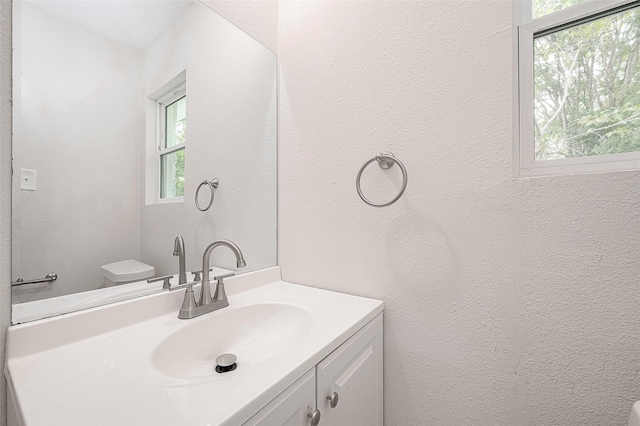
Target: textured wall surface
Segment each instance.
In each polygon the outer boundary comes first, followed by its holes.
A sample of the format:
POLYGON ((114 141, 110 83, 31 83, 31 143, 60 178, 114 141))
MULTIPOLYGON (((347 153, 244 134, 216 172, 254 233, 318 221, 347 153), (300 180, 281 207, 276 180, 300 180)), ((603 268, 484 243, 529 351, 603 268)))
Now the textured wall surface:
MULTIPOLYGON (((0 365, 4 366, 4 354, 6 330, 10 324, 11 306, 11 160, 11 124, 12 120, 11 101, 11 92, 12 88, 11 79, 11 18, 12 2, 4 0, 0 0, 0 284, 0 335, 0 365)), ((0 425, 4 425, 6 421, 6 383, 4 375, 0 375, 0 425)))
MULTIPOLYGON (((638 283, 640 264, 640 172, 631 172, 520 180, 512 178, 512 66, 511 3, 506 1, 280 2, 278 44, 280 71, 279 170, 279 258, 285 280, 382 299, 385 303, 385 426, 426 425, 625 425, 632 401, 640 398, 640 333, 638 283), (355 176, 363 163, 385 149, 393 152, 409 169, 409 187, 399 202, 382 210, 367 206, 356 196, 355 176)), ((372 165, 364 175, 363 191, 376 201, 388 199, 399 186, 397 167, 385 172, 372 165)))
POLYGON ((140 259, 141 187, 132 183, 140 181, 142 117, 141 80, 142 51, 107 38, 28 2, 22 2, 14 14, 20 18, 14 32, 14 42, 19 44, 13 66, 17 77, 14 94, 14 116, 13 159, 17 178, 13 183, 13 278, 34 279, 55 271, 58 275, 57 282, 13 288, 13 303, 20 303, 96 289, 105 286, 99 266, 126 259, 140 259), (21 191, 19 173, 22 168, 37 170, 37 191, 21 191))
MULTIPOLYGON (((182 203, 153 204, 155 199, 143 204, 141 254, 144 262, 156 267, 157 276, 176 273, 177 259, 171 256, 175 235, 183 235, 185 243, 187 270, 201 270, 202 254, 207 246, 215 240, 228 239, 239 245, 247 261, 247 267, 238 272, 250 271, 277 265, 276 225, 277 195, 276 166, 276 54, 203 5, 195 3, 145 51, 144 67, 145 95, 153 93, 186 68, 188 125, 185 167, 185 197, 182 203), (210 210, 202 212, 196 208, 194 198, 198 186, 204 179, 218 178, 220 183, 210 210)), ((230 250, 216 249, 212 255, 212 265, 237 270, 235 257, 230 250)), ((154 135, 148 140, 147 153, 148 170, 154 167, 157 143, 154 135)), ((155 129, 155 104, 149 100, 148 118, 148 137, 155 129)), ((200 205, 206 207, 211 191, 205 186, 200 191, 200 205)))
POLYGON ((228 20, 274 52, 277 50, 278 0, 201 0, 226 19, 228 20))

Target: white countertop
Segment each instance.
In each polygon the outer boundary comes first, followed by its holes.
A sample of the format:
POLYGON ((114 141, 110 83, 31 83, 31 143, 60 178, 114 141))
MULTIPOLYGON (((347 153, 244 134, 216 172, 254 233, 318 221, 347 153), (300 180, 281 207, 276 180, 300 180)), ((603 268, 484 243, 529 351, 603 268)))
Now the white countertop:
MULTIPOLYGON (((177 315, 184 291, 167 292, 63 316, 11 327, 8 332, 5 373, 17 399, 18 416, 26 426, 81 425, 238 425, 244 422, 384 309, 382 302, 284 282, 279 279, 279 268, 275 267, 225 280, 230 306, 190 320, 178 320, 177 315), (254 305, 269 303, 291 305, 309 312, 312 319, 305 327, 306 332, 282 354, 258 363, 243 366, 242 359, 238 357, 238 369, 224 374, 185 378, 167 375, 152 366, 150 360, 152 348, 174 333, 203 321, 214 321, 217 316, 254 305)), ((216 328, 225 325, 216 323, 210 333, 215 340, 216 328)))

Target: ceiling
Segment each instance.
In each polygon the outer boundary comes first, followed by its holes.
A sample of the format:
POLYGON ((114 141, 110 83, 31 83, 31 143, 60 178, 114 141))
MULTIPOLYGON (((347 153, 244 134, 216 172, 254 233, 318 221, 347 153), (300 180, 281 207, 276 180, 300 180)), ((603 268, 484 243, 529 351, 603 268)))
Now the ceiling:
POLYGON ((87 28, 112 40, 130 45, 139 49, 144 49, 149 45, 163 32, 165 28, 187 9, 193 2, 193 0, 54 0, 28 0, 33 4, 38 6, 56 15, 87 28))

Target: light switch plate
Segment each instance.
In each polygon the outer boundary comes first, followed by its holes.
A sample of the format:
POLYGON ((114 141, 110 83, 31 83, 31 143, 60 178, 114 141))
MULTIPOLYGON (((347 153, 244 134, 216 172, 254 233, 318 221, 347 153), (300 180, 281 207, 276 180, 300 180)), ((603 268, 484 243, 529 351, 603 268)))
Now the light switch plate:
POLYGON ((21 184, 20 186, 21 190, 25 190, 34 191, 36 190, 36 177, 37 173, 36 170, 25 169, 21 169, 21 184))

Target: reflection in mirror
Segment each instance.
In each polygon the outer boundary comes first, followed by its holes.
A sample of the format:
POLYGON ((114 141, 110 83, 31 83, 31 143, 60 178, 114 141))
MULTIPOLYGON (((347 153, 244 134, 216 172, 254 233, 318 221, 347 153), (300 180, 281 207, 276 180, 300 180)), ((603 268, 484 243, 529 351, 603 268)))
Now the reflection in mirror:
MULTIPOLYGON (((23 0, 14 2, 14 97, 12 265, 13 323, 19 323, 163 290, 162 280, 150 283, 146 280, 172 274, 177 285, 180 258, 173 256, 176 237, 183 236, 186 272, 201 270, 203 249, 215 240, 230 239, 242 249, 247 263, 242 273, 276 265, 276 55, 198 1, 93 1, 23 0), (213 205, 203 213, 196 206, 195 192, 202 182, 216 179, 219 186, 199 190, 199 206, 208 206, 210 197, 215 195, 213 205), (55 272, 57 279, 27 284, 55 272)), ((220 270, 237 270, 233 254, 222 250, 213 254, 212 264, 220 270)))

